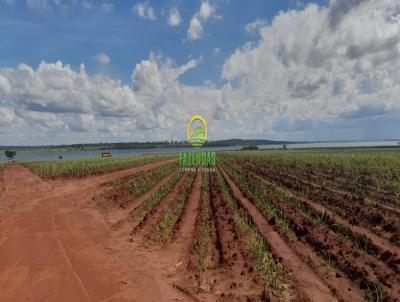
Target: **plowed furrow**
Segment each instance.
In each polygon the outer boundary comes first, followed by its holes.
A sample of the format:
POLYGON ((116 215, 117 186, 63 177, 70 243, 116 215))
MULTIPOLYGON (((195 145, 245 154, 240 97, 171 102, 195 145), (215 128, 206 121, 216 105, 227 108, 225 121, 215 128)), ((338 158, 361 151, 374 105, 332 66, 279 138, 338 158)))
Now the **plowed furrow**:
POLYGON ((203 175, 203 179, 200 197, 201 199, 198 213, 196 219, 194 233, 191 248, 192 252, 190 258, 189 269, 195 271, 195 277, 197 280, 199 288, 201 286, 204 272, 206 269, 215 268, 219 261, 218 257, 219 253, 214 245, 215 239, 215 226, 214 217, 212 214, 209 193, 209 174, 203 175))
POLYGON ((360 252, 355 249, 349 242, 341 239, 331 230, 325 225, 317 224, 303 217, 296 208, 274 196, 266 194, 267 198, 283 211, 284 215, 289 219, 292 228, 300 240, 312 246, 314 250, 340 270, 350 279, 357 284, 360 289, 364 290, 372 287, 378 282, 382 284, 382 289, 386 297, 394 299, 397 295, 392 289, 390 285, 400 283, 400 279, 396 275, 388 266, 382 263, 372 256, 366 254, 360 257, 360 252))
POLYGON ((237 226, 238 217, 236 213, 232 212, 227 203, 223 199, 221 192, 215 173, 211 173, 210 178, 210 204, 214 210, 215 230, 219 239, 219 250, 221 254, 221 262, 217 264, 215 268, 206 270, 203 285, 203 287, 214 294, 218 295, 222 298, 232 301, 257 301, 261 300, 264 294, 264 282, 257 274, 252 265, 247 242, 237 226))
MULTIPOLYGON (((368 208, 368 206, 363 203, 352 199, 350 195, 344 195, 337 193, 331 192, 326 188, 317 186, 313 186, 308 188, 302 183, 292 181, 286 176, 280 176, 272 171, 269 171, 259 167, 252 167, 252 171, 279 186, 284 187, 297 194, 306 195, 308 199, 314 200, 318 200, 324 207, 332 212, 337 213, 343 220, 347 220, 347 224, 366 228, 371 232, 365 232, 366 234, 371 233, 375 233, 380 236, 382 240, 379 239, 375 240, 379 246, 380 244, 386 237, 386 246, 390 246, 389 240, 396 235, 400 226, 400 219, 391 213, 383 216, 378 209, 368 208)), ((372 235, 370 240, 373 240, 372 235)))
POLYGON ((129 204, 126 208, 120 208, 115 214, 113 210, 109 210, 114 214, 108 213, 112 226, 112 229, 116 230, 120 230, 125 233, 129 233, 133 229, 132 220, 132 216, 137 208, 143 205, 144 202, 152 195, 156 192, 172 177, 173 173, 165 177, 152 188, 148 191, 133 200, 129 204))
POLYGON ((158 220, 160 220, 162 216, 168 208, 172 206, 176 199, 180 191, 183 189, 185 181, 188 179, 188 175, 184 174, 177 182, 172 189, 165 198, 164 198, 151 209, 147 211, 143 218, 133 226, 131 234, 137 235, 138 232, 145 235, 146 239, 151 232, 153 228, 156 224, 158 220))
POLYGON ((194 225, 193 223, 196 219, 199 212, 201 193, 202 173, 198 172, 192 185, 192 188, 182 211, 173 227, 172 235, 172 239, 176 244, 181 246, 183 251, 187 252, 189 248, 191 242, 193 238, 194 230, 194 225))
POLYGON ((294 272, 296 280, 309 298, 313 301, 338 301, 338 299, 332 295, 331 291, 327 285, 316 275, 286 243, 284 239, 268 224, 264 216, 259 211, 256 206, 245 197, 240 190, 223 169, 220 169, 230 187, 235 197, 248 213, 256 225, 259 231, 267 242, 276 255, 282 258, 283 265, 294 272))
MULTIPOLYGON (((387 240, 381 237, 380 237, 366 229, 355 225, 351 225, 348 221, 338 216, 321 204, 315 202, 298 196, 292 192, 286 192, 296 199, 308 212, 313 211, 314 216, 322 217, 323 220, 331 230, 337 232, 340 224, 340 232, 351 238, 350 238, 355 244, 359 245, 369 253, 385 263, 396 272, 400 272, 400 260, 399 256, 400 252, 399 248, 393 245, 387 240)), ((266 182, 266 184, 270 185, 269 180, 265 180, 265 176, 261 177, 256 175, 252 176, 258 178, 261 180, 266 182)), ((281 187, 279 190, 283 190, 281 187)))

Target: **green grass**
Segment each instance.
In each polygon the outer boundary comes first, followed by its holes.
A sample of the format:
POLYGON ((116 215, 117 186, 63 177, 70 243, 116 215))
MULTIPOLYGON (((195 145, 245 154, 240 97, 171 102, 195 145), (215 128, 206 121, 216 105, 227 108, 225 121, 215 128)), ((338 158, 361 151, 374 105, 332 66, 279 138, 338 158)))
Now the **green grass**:
POLYGON ((37 161, 25 162, 24 164, 30 168, 35 173, 42 177, 50 178, 65 177, 83 177, 98 174, 109 172, 157 161, 168 158, 175 158, 170 155, 146 155, 144 156, 112 158, 95 158, 85 159, 63 160, 37 161))

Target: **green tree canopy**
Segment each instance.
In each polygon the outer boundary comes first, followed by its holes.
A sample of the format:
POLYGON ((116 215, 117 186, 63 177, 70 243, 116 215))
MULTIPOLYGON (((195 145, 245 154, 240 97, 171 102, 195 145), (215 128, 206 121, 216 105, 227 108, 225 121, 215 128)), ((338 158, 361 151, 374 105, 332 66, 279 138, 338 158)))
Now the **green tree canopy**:
POLYGON ((5 156, 11 160, 16 156, 16 151, 12 150, 5 150, 5 156))

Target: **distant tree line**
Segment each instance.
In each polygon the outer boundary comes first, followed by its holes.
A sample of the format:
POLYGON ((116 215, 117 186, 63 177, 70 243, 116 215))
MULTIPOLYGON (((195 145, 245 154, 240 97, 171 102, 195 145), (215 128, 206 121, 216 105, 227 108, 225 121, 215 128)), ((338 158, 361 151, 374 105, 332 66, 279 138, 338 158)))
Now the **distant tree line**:
MULTIPOLYGON (((133 149, 146 149, 157 148, 190 147, 190 143, 186 140, 176 141, 166 141, 150 142, 130 142, 108 143, 75 144, 67 145, 30 146, 10 146, 0 147, 0 149, 32 150, 55 151, 78 150, 110 150, 133 149)), ((265 140, 241 139, 229 139, 225 140, 207 141, 204 146, 213 147, 245 146, 253 145, 268 145, 289 143, 289 142, 265 140)))

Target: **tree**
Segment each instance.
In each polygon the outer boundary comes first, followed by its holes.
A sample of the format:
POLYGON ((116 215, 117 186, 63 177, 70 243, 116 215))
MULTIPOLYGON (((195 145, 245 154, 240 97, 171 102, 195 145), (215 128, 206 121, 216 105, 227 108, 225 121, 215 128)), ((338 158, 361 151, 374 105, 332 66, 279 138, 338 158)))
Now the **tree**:
POLYGON ((9 158, 10 162, 16 155, 16 151, 10 150, 5 150, 5 156, 9 158))

